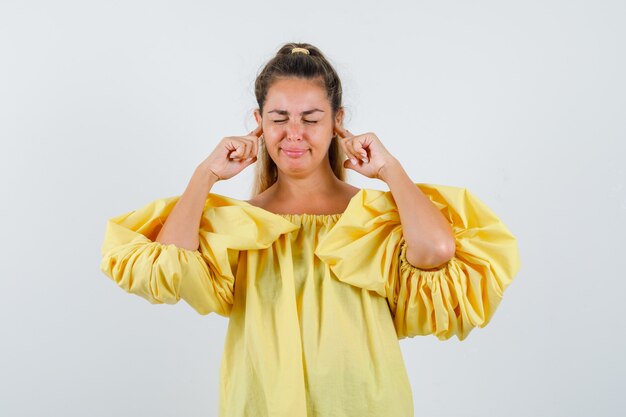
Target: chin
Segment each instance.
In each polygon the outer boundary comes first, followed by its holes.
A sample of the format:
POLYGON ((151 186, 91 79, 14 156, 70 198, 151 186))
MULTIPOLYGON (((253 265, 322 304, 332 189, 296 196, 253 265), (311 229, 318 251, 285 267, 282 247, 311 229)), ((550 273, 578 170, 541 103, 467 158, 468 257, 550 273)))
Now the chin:
POLYGON ((307 163, 308 164, 299 163, 299 161, 294 161, 290 163, 286 163, 278 164, 277 165, 278 170, 287 175, 294 176, 304 176, 315 171, 316 165, 307 163))

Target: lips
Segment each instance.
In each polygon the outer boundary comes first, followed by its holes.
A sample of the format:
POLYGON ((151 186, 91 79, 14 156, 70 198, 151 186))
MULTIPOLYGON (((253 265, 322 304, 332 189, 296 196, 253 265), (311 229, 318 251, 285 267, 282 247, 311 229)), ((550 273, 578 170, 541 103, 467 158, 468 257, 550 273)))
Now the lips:
POLYGON ((288 156, 293 157, 297 157, 301 156, 307 152, 307 149, 293 148, 281 148, 284 153, 288 156))

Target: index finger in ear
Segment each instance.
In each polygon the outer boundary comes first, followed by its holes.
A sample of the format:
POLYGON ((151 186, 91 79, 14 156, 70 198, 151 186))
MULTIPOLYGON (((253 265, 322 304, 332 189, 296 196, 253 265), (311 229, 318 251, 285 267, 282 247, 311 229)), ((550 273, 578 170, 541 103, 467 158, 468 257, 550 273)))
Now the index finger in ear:
POLYGON ((353 136, 350 132, 338 124, 335 125, 335 130, 341 137, 346 138, 353 136))
POLYGON ((255 156, 257 155, 258 151, 258 140, 263 132, 262 128, 262 124, 259 124, 254 130, 249 133, 249 136, 253 136, 257 139, 252 141, 253 143, 253 152, 255 156))
POLYGON ((262 129, 262 125, 260 124, 248 135, 252 135, 257 137, 257 138, 261 135, 263 131, 262 129))

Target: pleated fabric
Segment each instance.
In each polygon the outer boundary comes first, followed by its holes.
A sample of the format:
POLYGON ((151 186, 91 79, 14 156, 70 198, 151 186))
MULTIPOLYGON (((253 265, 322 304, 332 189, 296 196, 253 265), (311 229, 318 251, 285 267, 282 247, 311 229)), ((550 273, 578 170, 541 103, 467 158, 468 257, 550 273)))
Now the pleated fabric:
POLYGON ((200 223, 198 251, 153 241, 180 196, 157 199, 138 209, 107 220, 100 269, 120 287, 155 304, 176 304, 181 298, 199 314, 216 313, 229 319, 220 372, 219 417, 268 416, 346 416, 414 416, 412 391, 398 342, 401 338, 432 334, 443 340, 455 335, 462 341, 474 327, 484 327, 491 319, 507 287, 521 266, 516 240, 494 213, 464 188, 415 183, 451 222, 458 246, 454 258, 436 270, 422 270, 408 263, 398 211, 390 192, 362 188, 351 200, 343 214, 276 214, 243 201, 212 193, 208 196, 200 223))
POLYGON ((407 246, 403 236, 399 213, 390 192, 368 190, 355 196, 342 217, 318 247, 316 253, 330 268, 339 280, 375 292, 388 300, 398 338, 432 334, 444 341, 456 335, 459 340, 465 339, 473 328, 487 326, 502 298, 504 292, 521 267, 517 240, 491 209, 465 188, 427 184, 416 184, 448 220, 452 227, 456 243, 455 255, 449 262, 437 268, 421 269, 410 264, 406 257, 407 246))

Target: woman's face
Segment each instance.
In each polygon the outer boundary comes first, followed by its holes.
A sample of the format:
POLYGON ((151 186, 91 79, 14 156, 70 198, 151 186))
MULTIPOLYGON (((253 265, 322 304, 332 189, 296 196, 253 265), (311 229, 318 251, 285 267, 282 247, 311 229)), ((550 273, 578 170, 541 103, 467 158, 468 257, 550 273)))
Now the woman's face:
POLYGON ((334 133, 334 126, 341 123, 342 110, 338 111, 334 121, 332 115, 332 110, 324 88, 312 81, 299 78, 289 78, 276 80, 269 89, 267 94, 262 117, 256 109, 255 116, 257 123, 262 123, 264 142, 269 154, 278 167, 280 171, 297 174, 306 174, 312 172, 320 167, 322 162, 327 163, 327 152, 334 133))

